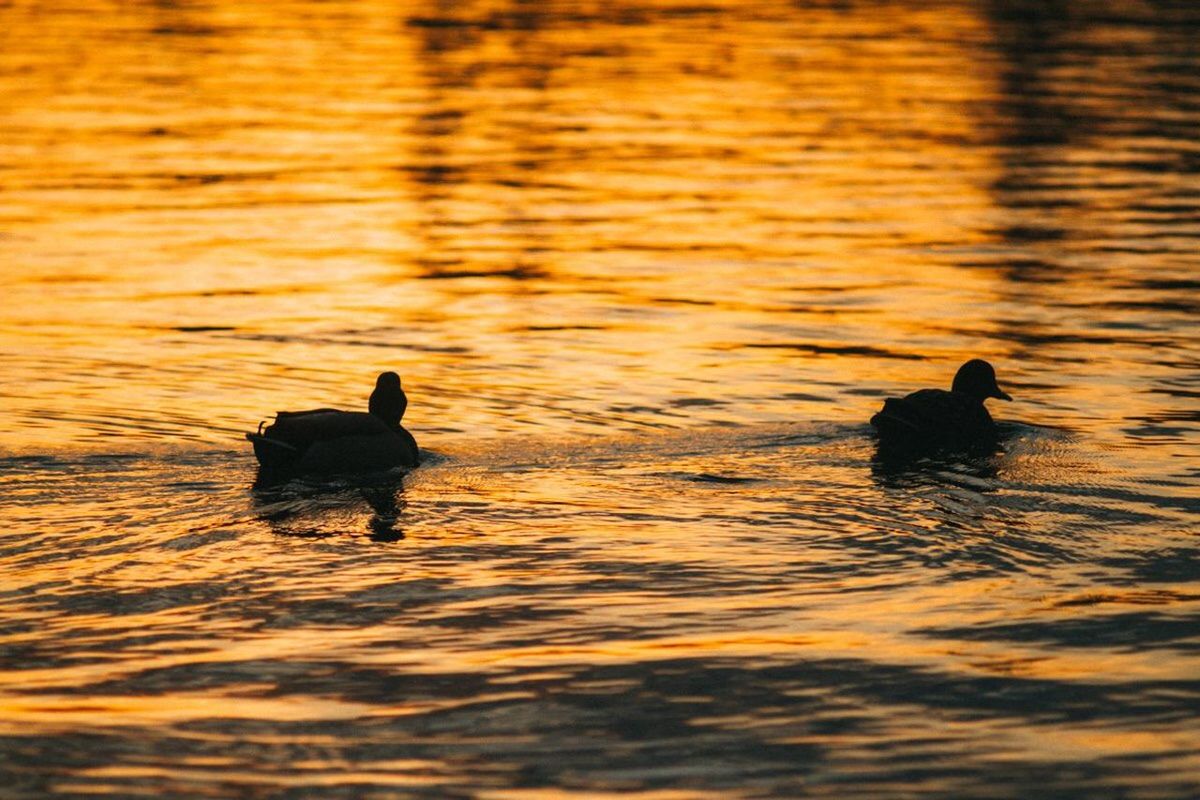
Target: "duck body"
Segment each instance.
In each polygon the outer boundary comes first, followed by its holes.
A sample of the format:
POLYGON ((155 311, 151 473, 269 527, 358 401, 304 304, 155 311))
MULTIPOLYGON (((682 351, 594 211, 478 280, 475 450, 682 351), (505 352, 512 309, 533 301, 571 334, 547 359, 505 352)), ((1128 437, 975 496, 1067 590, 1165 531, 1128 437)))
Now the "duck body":
POLYGON ((900 398, 886 398, 882 409, 871 418, 870 423, 876 429, 881 446, 891 450, 918 451, 945 449, 967 449, 995 447, 997 440, 997 428, 984 403, 987 398, 1011 400, 1010 396, 998 388, 993 368, 987 362, 976 359, 965 363, 957 373, 951 390, 927 389, 917 391, 900 398))
POLYGON ((399 376, 392 371, 379 374, 368 403, 369 413, 323 408, 302 411, 279 411, 271 425, 260 424, 257 431, 246 435, 263 470, 282 477, 299 474, 340 474, 374 472, 400 467, 419 466, 419 448, 413 435, 399 423, 408 405, 399 376))
POLYGON ((996 433, 995 424, 985 406, 967 395, 938 389, 927 389, 912 393, 902 398, 889 398, 885 400, 883 408, 870 419, 877 432, 881 442, 910 449, 958 447, 994 441, 996 433))
POLYGON ((398 426, 393 428, 374 414, 323 408, 297 412, 278 412, 273 423, 245 436, 253 445, 256 458, 264 469, 293 472, 299 474, 333 474, 381 471, 397 467, 416 467, 419 463, 419 451, 413 434, 398 426))

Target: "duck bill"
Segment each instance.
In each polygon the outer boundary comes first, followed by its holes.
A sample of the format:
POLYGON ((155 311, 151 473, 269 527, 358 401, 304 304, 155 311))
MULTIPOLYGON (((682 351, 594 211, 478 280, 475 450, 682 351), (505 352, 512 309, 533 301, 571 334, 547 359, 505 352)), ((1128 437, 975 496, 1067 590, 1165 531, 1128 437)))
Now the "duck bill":
POLYGON ((1012 397, 1007 393, 997 387, 994 391, 990 396, 1001 400, 1012 402, 1012 397))

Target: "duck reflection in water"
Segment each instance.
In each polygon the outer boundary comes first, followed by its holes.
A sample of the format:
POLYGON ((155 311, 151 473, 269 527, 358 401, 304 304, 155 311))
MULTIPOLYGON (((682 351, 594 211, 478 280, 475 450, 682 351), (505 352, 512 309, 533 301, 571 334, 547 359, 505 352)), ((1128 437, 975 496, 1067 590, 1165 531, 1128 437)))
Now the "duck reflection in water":
POLYGON ((887 398, 882 409, 869 420, 878 435, 877 459, 903 462, 938 453, 989 454, 998 450, 1000 440, 999 431, 985 405, 987 399, 994 398, 1011 401, 1011 397, 998 386, 994 368, 987 361, 972 359, 961 366, 955 376, 950 390, 922 389, 901 398, 887 398))
POLYGON ((876 451, 870 462, 871 477, 879 487, 891 489, 911 489, 919 487, 941 487, 954 486, 985 495, 1001 487, 1000 476, 1005 464, 997 446, 989 450, 920 452, 891 450, 881 446, 876 451))
POLYGON ((266 522, 274 533, 284 536, 308 538, 326 538, 357 533, 347 525, 348 519, 368 514, 365 527, 369 539, 380 542, 395 542, 404 538, 404 531, 397 525, 406 504, 403 494, 403 475, 379 474, 372 476, 356 476, 352 482, 347 478, 322 480, 299 478, 282 482, 256 483, 253 491, 254 505, 258 518, 266 522))

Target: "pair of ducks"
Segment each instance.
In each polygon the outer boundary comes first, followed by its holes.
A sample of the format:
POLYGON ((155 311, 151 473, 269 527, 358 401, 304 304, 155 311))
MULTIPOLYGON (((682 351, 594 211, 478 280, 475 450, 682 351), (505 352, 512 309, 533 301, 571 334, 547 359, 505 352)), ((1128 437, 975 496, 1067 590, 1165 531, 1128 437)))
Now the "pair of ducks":
MULTIPOLYGON (((326 473, 366 471, 419 464, 419 449, 414 437, 400 424, 408 404, 398 374, 386 371, 379 375, 365 414, 325 408, 298 412, 278 412, 274 424, 247 435, 263 468, 268 469, 326 473)), ((889 398, 869 422, 877 431, 881 448, 890 453, 917 453, 941 449, 972 449, 996 444, 995 424, 984 404, 989 397, 1009 401, 1013 398, 999 388, 993 367, 987 361, 972 359, 958 369, 950 390, 923 389, 901 398, 889 398)))

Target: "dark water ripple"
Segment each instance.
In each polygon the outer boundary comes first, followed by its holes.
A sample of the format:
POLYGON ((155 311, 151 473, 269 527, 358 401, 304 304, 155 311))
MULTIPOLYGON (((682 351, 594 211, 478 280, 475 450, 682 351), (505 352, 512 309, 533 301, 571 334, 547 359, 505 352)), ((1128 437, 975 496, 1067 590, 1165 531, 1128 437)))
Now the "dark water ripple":
POLYGON ((18 796, 99 791, 190 793, 221 785, 348 797, 370 789, 412 796, 474 796, 488 787, 577 786, 589 792, 693 786, 760 797, 844 790, 847 774, 866 793, 993 796, 999 761, 1004 793, 1046 791, 1065 797, 1121 792, 1168 797, 1191 785, 1192 750, 1183 734, 1200 690, 1191 668, 1199 645, 1194 528, 1170 536, 1170 519, 1185 510, 1121 476, 1094 475, 1090 494, 1052 477, 1097 456, 1076 439, 1030 430, 999 456, 880 472, 863 430, 816 427, 633 438, 602 448, 527 445, 512 463, 489 451, 445 453, 406 478, 300 483, 247 494, 243 455, 223 452, 9 459, 4 486, 19 516, 39 507, 64 516, 53 542, 10 530, 0 541, 0 560, 21 573, 2 599, 8 700, 41 720, 46 733, 6 731, 4 753, 18 796), (86 517, 87 506, 138 521, 132 526, 86 517), (90 481, 71 481, 73 510, 64 503, 62 477, 87 471, 90 481), (1026 737, 1061 748, 1049 762, 1026 737), (567 484, 541 503, 541 480, 567 484), (380 541, 380 516, 399 534, 380 541), (52 743, 54 771, 37 767, 52 743), (1137 533, 1163 524, 1154 540, 1137 533))

